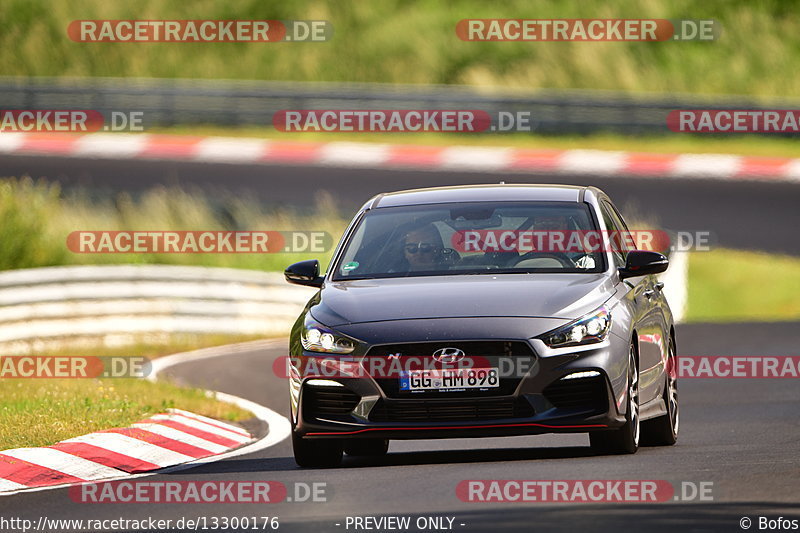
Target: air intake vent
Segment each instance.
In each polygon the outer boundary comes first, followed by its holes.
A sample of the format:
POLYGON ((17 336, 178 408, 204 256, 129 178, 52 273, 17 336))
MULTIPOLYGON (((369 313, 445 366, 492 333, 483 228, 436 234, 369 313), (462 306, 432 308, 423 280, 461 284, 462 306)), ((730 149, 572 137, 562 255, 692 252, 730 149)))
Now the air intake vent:
POLYGON ((357 394, 344 387, 325 387, 311 386, 305 385, 303 395, 303 410, 304 416, 311 418, 346 418, 359 402, 360 398, 357 394))
POLYGON ((581 408, 604 408, 608 405, 607 391, 604 376, 563 380, 558 380, 544 389, 544 397, 556 407, 568 409, 581 408))
POLYGON ((493 420, 530 417, 534 415, 533 407, 523 398, 476 398, 472 399, 442 400, 438 399, 422 400, 382 400, 377 403, 370 413, 370 420, 377 422, 439 422, 493 420))

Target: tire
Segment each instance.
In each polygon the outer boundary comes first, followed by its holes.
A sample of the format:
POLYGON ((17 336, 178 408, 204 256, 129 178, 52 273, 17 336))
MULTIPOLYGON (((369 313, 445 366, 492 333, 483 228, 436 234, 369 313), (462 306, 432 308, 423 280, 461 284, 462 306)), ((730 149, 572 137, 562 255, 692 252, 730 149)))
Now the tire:
POLYGON ((667 408, 667 414, 642 423, 642 444, 650 446, 671 446, 677 442, 680 420, 679 411, 676 358, 674 344, 670 338, 668 350, 669 350, 667 368, 665 375, 666 384, 663 395, 663 399, 667 408))
POLYGON ((641 430, 639 415, 639 382, 638 369, 636 363, 636 347, 632 344, 629 351, 627 395, 627 406, 624 425, 618 429, 606 431, 593 432, 589 434, 591 447, 599 455, 634 454, 638 450, 641 430))
POLYGON ((343 445, 341 440, 335 439, 304 439, 300 437, 293 431, 292 434, 292 442, 295 461, 300 467, 317 468, 327 468, 339 466, 341 464, 343 452, 343 445))
POLYGON ((351 439, 344 442, 344 452, 350 456, 381 456, 386 454, 388 450, 389 440, 387 439, 351 439))

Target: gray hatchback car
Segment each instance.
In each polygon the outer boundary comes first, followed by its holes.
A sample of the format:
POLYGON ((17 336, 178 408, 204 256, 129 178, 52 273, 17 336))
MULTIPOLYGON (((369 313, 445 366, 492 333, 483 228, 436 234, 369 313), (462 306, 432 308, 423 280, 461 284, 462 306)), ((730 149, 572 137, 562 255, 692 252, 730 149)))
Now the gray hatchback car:
POLYGON ((635 453, 640 444, 669 445, 676 443, 679 425, 677 382, 674 371, 675 335, 672 315, 656 275, 668 269, 668 259, 659 252, 639 250, 624 220, 606 194, 594 187, 547 185, 500 184, 411 190, 378 195, 360 208, 334 253, 328 272, 322 276, 317 260, 299 262, 285 269, 288 282, 319 288, 294 325, 290 339, 290 393, 295 461, 302 466, 336 466, 344 455, 378 455, 386 453, 391 439, 488 437, 560 432, 588 432, 592 448, 599 453, 635 453))

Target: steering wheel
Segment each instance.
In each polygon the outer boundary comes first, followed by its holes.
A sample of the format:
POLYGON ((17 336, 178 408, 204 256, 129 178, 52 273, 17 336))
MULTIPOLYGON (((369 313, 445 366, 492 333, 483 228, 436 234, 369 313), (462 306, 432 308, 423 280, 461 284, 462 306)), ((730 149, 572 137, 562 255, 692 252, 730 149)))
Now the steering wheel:
POLYGON ((541 259, 546 258, 553 259, 560 263, 564 268, 568 268, 570 269, 575 268, 575 263, 565 254, 558 252, 529 252, 524 254, 518 259, 514 265, 515 267, 524 261, 531 259, 541 259))
POLYGON ((458 263, 460 259, 460 255, 455 249, 451 248, 443 248, 440 252, 440 259, 442 264, 446 266, 450 266, 454 265, 458 263))

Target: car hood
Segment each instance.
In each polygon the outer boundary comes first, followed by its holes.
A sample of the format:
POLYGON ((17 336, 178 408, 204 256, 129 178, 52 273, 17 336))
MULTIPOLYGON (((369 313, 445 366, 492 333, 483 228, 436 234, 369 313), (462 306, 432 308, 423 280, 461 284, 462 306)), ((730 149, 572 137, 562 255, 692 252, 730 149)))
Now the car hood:
POLYGON ((606 274, 499 274, 487 275, 447 276, 327 282, 317 297, 312 300, 310 308, 313 317, 322 323, 332 327, 337 325, 408 319, 422 319, 472 317, 541 317, 565 319, 575 319, 597 308, 609 298, 615 288, 606 274))

